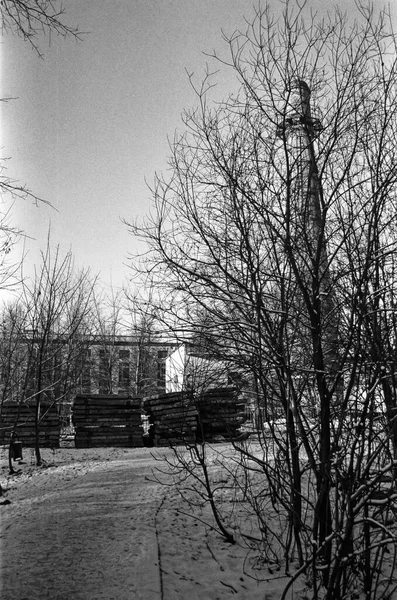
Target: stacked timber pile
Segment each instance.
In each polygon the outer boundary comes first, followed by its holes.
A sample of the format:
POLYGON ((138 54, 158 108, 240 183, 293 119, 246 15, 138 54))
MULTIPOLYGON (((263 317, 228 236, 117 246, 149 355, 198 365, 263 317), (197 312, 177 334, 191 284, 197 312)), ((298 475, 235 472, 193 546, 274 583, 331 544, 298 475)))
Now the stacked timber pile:
POLYGON ((193 442, 196 438, 198 413, 191 394, 183 392, 172 392, 149 397, 143 400, 143 408, 149 419, 150 427, 149 435, 154 446, 174 445, 186 442, 193 442))
POLYGON ((216 441, 221 438, 228 439, 238 436, 241 425, 246 419, 244 402, 238 402, 238 394, 235 388, 218 388, 206 390, 203 394, 195 395, 192 391, 176 392, 149 397, 143 400, 143 408, 148 416, 151 425, 150 436, 154 446, 174 445, 186 442, 193 442, 197 440, 216 441))
POLYGON ((87 395, 76 396, 72 409, 72 421, 75 428, 75 448, 107 447, 143 447, 143 433, 141 415, 141 399, 123 396, 87 395))
MULTIPOLYGON (((11 431, 15 431, 24 447, 35 447, 35 407, 34 403, 26 403, 22 404, 5 402, 2 407, 0 419, 0 444, 9 444, 11 431)), ((57 409, 55 405, 49 406, 41 405, 41 421, 39 427, 39 443, 40 447, 59 448, 60 439, 61 423, 57 409)))
POLYGON ((237 437, 241 426, 247 418, 245 410, 245 403, 239 400, 238 393, 236 388, 228 387, 209 389, 198 398, 197 403, 200 419, 200 426, 201 436, 207 441, 216 441, 221 438, 229 439, 237 437))

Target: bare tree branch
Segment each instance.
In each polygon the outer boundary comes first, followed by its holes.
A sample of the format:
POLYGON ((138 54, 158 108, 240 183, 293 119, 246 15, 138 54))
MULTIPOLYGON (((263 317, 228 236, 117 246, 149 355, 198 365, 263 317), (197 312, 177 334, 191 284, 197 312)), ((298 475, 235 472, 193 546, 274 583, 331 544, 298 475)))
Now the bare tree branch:
POLYGON ((49 35, 50 39, 54 33, 63 37, 72 36, 79 41, 81 34, 77 28, 71 27, 63 22, 64 10, 62 3, 57 0, 2 0, 0 5, 1 23, 3 33, 12 33, 21 37, 30 44, 37 54, 42 57, 38 40, 40 34, 49 35))

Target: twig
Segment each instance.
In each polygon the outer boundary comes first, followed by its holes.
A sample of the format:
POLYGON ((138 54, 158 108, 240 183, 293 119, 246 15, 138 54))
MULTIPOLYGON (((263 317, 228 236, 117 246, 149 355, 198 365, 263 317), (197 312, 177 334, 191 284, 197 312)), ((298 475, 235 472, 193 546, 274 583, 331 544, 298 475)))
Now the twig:
POLYGON ((161 552, 159 538, 159 534, 157 524, 157 518, 160 511, 165 501, 166 497, 164 495, 155 513, 154 518, 155 529, 157 545, 158 563, 159 568, 160 590, 160 594, 161 600, 164 600, 164 593, 162 572, 161 556, 161 552))
POLYGON ((206 545, 212 557, 219 566, 221 571, 224 571, 224 567, 222 565, 218 560, 212 550, 210 546, 209 547, 208 539, 206 539, 206 545))
POLYGON ((220 579, 220 583, 226 587, 230 588, 231 589, 237 594, 239 592, 230 584, 228 584, 224 582, 221 580, 220 579))

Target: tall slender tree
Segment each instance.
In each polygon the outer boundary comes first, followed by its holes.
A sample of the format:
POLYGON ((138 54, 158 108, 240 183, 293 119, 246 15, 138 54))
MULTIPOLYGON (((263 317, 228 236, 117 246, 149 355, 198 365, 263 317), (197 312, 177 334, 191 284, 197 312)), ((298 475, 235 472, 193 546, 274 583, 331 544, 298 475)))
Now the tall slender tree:
POLYGON ((33 400, 35 405, 35 421, 36 439, 35 448, 37 465, 41 464, 40 443, 40 423, 46 411, 55 405, 62 413, 62 407, 69 404, 78 386, 87 351, 87 341, 92 330, 94 305, 93 300, 94 283, 90 277, 89 271, 75 271, 73 257, 70 251, 63 256, 58 246, 53 255, 49 241, 46 252, 42 254, 42 261, 36 272, 32 282, 25 281, 20 306, 25 315, 24 320, 24 330, 19 332, 19 343, 28 349, 27 377, 26 396, 21 401, 33 400))

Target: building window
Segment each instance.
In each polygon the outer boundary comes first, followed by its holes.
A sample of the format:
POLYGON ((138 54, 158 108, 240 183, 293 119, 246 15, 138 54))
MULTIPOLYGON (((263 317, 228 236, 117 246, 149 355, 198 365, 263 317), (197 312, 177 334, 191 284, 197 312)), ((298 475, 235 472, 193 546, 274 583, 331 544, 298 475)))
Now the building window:
POLYGON ((112 373, 111 372, 111 364, 108 350, 101 349, 99 352, 99 394, 108 394, 112 393, 111 390, 112 373))
POLYGON ((157 387, 161 389, 161 390, 165 390, 166 384, 166 359, 168 355, 168 350, 159 350, 157 354, 157 387))
POLYGON ((130 350, 119 350, 119 387, 123 390, 128 391, 130 387, 130 350))
POLYGON ((81 378, 81 385, 82 393, 91 393, 91 379, 92 375, 91 370, 92 365, 91 364, 91 350, 88 350, 86 354, 83 366, 81 378))

